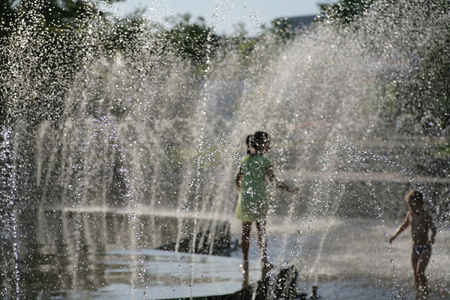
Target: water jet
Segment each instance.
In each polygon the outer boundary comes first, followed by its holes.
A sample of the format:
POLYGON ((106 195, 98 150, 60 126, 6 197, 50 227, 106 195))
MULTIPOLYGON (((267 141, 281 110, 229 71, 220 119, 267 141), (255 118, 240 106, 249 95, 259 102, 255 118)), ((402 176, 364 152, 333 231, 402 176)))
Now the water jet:
MULTIPOLYGON (((273 191, 272 215, 269 221, 269 255, 276 265, 293 265, 298 272, 297 285, 300 293, 319 285, 323 299, 335 294, 363 299, 412 298, 408 253, 411 246, 406 238, 391 248, 386 239, 405 212, 402 194, 411 187, 421 186, 439 230, 429 271, 433 297, 447 297, 450 261, 449 208, 448 137, 448 94, 434 77, 442 73, 443 55, 448 49, 448 8, 442 0, 420 9, 421 2, 405 1, 401 7, 382 0, 354 25, 341 26, 330 21, 322 23, 282 44, 276 35, 262 35, 255 46, 226 44, 201 67, 166 49, 165 40, 145 29, 145 22, 128 48, 112 53, 104 43, 109 29, 96 18, 79 32, 69 32, 71 52, 83 57, 73 69, 66 68, 63 54, 49 46, 68 43, 67 36, 54 36, 40 26, 38 13, 18 25, 3 47, 1 76, 3 112, 0 152, 2 173, 0 295, 5 298, 90 298, 99 299, 199 297, 234 293, 242 288, 239 251, 223 257, 192 251, 161 251, 156 248, 169 244, 178 250, 186 237, 194 244, 223 224, 229 224, 230 240, 239 238, 238 224, 233 215, 236 196, 233 180, 240 157, 245 153, 244 140, 247 134, 261 129, 270 132, 274 145, 270 156, 281 178, 301 186, 301 193, 293 199, 273 191)), ((250 274, 252 283, 258 282, 261 270, 255 265, 250 274)), ((257 260, 260 253, 254 252, 250 259, 257 260)))

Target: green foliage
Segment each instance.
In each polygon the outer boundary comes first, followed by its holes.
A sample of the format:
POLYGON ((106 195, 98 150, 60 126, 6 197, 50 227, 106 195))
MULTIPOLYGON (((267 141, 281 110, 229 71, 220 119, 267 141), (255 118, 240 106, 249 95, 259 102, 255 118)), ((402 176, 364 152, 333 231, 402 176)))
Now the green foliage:
POLYGON ((342 0, 338 2, 330 4, 319 4, 320 9, 325 12, 328 19, 336 21, 343 24, 347 24, 351 23, 364 14, 376 0, 342 0))
POLYGON ((57 31, 66 28, 73 27, 74 23, 78 22, 81 20, 90 18, 95 15, 101 15, 105 14, 99 8, 100 2, 111 4, 114 2, 119 2, 124 0, 98 0, 94 1, 76 0, 0 0, 1 20, 0 37, 7 36, 10 32, 9 28, 16 26, 16 21, 20 19, 27 21, 26 15, 31 16, 37 14, 41 15, 44 27, 53 29, 57 31))
POLYGON ((15 16, 15 12, 12 5, 15 1, 13 0, 0 0, 0 38, 1 38, 8 35, 11 24, 14 22, 15 16))
POLYGON ((288 18, 279 18, 271 22, 272 26, 273 27, 268 30, 277 37, 278 37, 278 40, 285 42, 294 38, 296 34, 292 28, 292 24, 288 18))
POLYGON ((420 49, 418 54, 421 56, 416 75, 416 79, 420 86, 420 97, 425 100, 424 114, 428 113, 432 110, 432 114, 440 120, 442 129, 450 125, 450 2, 446 1, 442 1, 442 6, 438 8, 440 17, 433 17, 433 29, 426 41, 420 49))
MULTIPOLYGON (((438 121, 438 126, 442 129, 450 125, 450 0, 426 0, 422 1, 408 0, 397 1, 393 0, 342 0, 332 4, 321 4, 320 8, 326 13, 326 17, 321 19, 330 21, 334 25, 341 25, 367 37, 366 44, 367 48, 377 55, 396 57, 398 64, 402 59, 410 64, 408 74, 391 74, 391 76, 408 76, 407 80, 396 78, 396 98, 386 97, 385 110, 386 116, 390 118, 405 114, 412 115, 417 122, 431 116, 438 121), (396 34, 398 38, 391 38, 396 34)), ((429 130, 424 128, 424 133, 434 134, 429 130)), ((388 86, 384 90, 389 91, 388 86)), ((393 94, 388 92, 387 96, 393 94)))
POLYGON ((176 55, 184 59, 188 59, 197 65, 204 64, 213 56, 219 45, 219 37, 213 33, 213 29, 206 26, 205 20, 201 17, 197 19, 197 22, 191 23, 191 14, 185 14, 170 18, 166 20, 172 27, 168 29, 163 29, 157 34, 162 38, 160 39, 166 46, 166 50, 171 51, 176 55))
POLYGON ((440 157, 448 159, 450 158, 450 141, 449 143, 448 141, 438 145, 434 154, 435 157, 440 157))
POLYGON ((0 85, 2 86, 0 96, 0 124, 4 125, 14 122, 17 112, 31 124, 36 124, 44 119, 51 120, 58 119, 63 110, 65 94, 72 84, 73 77, 82 66, 87 55, 95 55, 102 46, 118 47, 114 37, 101 43, 90 42, 94 39, 100 40, 97 33, 92 30, 93 25, 108 27, 107 14, 100 10, 99 6, 100 2, 107 3, 117 2, 122 0, 93 1, 75 0, 0 0, 0 7, 2 11, 0 29, 0 40, 3 50, 0 54, 0 85))
POLYGON ((425 133, 434 135, 450 125, 450 2, 446 0, 438 0, 422 2, 406 1, 407 5, 398 13, 409 13, 408 20, 411 24, 422 23, 421 27, 417 26, 412 27, 405 23, 405 32, 401 38, 397 39, 397 51, 410 51, 409 57, 411 68, 409 75, 411 79, 399 85, 398 101, 400 105, 399 112, 413 114, 418 122, 432 117, 436 122, 433 130, 423 123, 425 133), (417 10, 421 10, 420 19, 415 19, 417 10), (409 50, 411 44, 415 46, 409 50))
POLYGON ((101 38, 103 44, 108 53, 111 53, 111 55, 118 51, 132 51, 137 48, 138 42, 144 31, 150 29, 145 27, 145 20, 143 16, 145 9, 137 9, 134 13, 124 18, 119 18, 117 17, 112 20, 111 24, 106 24, 109 28, 101 38))

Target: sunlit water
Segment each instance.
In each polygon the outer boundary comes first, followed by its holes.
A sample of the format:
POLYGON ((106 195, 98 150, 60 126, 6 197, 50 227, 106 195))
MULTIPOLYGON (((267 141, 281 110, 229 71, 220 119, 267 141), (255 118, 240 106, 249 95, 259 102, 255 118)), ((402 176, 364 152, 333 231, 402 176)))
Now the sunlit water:
MULTIPOLYGON (((51 56, 42 55, 47 35, 39 25, 39 16, 31 14, 30 24, 24 22, 4 50, 8 65, 2 81, 11 121, 2 130, 1 148, 2 174, 1 294, 5 297, 40 298, 156 299, 231 293, 241 288, 240 253, 235 251, 230 258, 156 251, 156 247, 165 242, 179 242, 188 230, 198 234, 219 219, 231 222, 234 239, 239 237, 239 224, 232 215, 236 204, 235 172, 245 150, 244 137, 257 130, 269 131, 272 141, 271 157, 278 177, 300 188, 298 196, 274 191, 272 217, 268 225, 270 258, 278 266, 293 264, 299 269, 299 290, 310 293, 311 286, 317 284, 321 295, 328 299, 413 299, 412 271, 409 261, 411 244, 406 231, 392 246, 385 243, 407 213, 403 198, 408 188, 417 187, 425 192, 427 207, 435 218, 439 231, 428 271, 432 297, 448 299, 449 263, 449 173, 445 168, 434 168, 432 153, 448 141, 448 128, 441 128, 433 118, 417 122, 407 112, 395 111, 397 96, 410 91, 405 87, 418 85, 411 76, 424 52, 435 36, 445 36, 448 17, 437 10, 423 11, 414 6, 391 6, 381 2, 359 25, 367 30, 363 33, 325 23, 301 34, 295 40, 284 44, 269 35, 248 56, 238 48, 227 49, 207 61, 200 76, 192 65, 161 49, 159 41, 145 32, 124 52, 111 57, 92 45, 100 45, 105 29, 92 27, 72 41, 83 58, 73 78, 53 66, 58 63, 58 51, 51 56), (51 93, 37 87, 48 86, 48 80, 55 85, 51 93), (53 105, 62 105, 59 114, 46 110, 53 105), (160 216, 173 217, 171 222, 161 221, 160 216), (186 218, 196 221, 186 226, 186 218)), ((259 278, 259 253, 254 239, 252 243, 251 282, 259 278)), ((439 105, 437 97, 420 105, 439 105)))
MULTIPOLYGON (((81 239, 84 250, 80 250, 78 262, 74 261, 71 245, 62 245, 58 248, 54 243, 42 244, 36 249, 41 256, 40 262, 33 271, 36 277, 23 287, 21 293, 24 298, 53 299, 152 299, 183 298, 231 294, 241 289, 244 279, 239 265, 243 260, 239 249, 229 257, 156 250, 143 245, 135 248, 120 237, 132 230, 118 217, 108 217, 108 227, 101 229, 102 216, 82 214, 81 218, 86 220, 83 226, 81 239), (78 278, 71 280, 71 268, 77 268, 78 278), (126 227, 120 230, 120 224, 126 227), (90 233, 95 228, 95 235, 90 233)), ((310 221, 303 219, 292 220, 290 227, 285 229, 282 221, 274 219, 269 222, 269 255, 276 268, 273 272, 294 264, 299 272, 297 284, 300 292, 310 293, 313 285, 317 285, 322 299, 415 299, 410 258, 411 247, 409 234, 405 233, 392 245, 387 244, 387 235, 395 231, 397 225, 393 222, 383 225, 377 220, 364 218, 354 219, 333 218, 310 221), (317 253, 320 245, 323 246, 319 264, 317 253), (327 237, 321 245, 321 238, 326 232, 327 237)), ((448 284, 450 261, 450 250, 446 245, 450 238, 448 229, 439 231, 433 250, 433 255, 427 271, 431 294, 425 299, 450 299, 448 284)), ((259 254, 256 239, 251 242, 250 283, 255 283, 261 276, 259 254)), ((67 238, 63 232, 52 232, 55 240, 67 238)), ((234 238, 239 226, 238 222, 233 222, 234 238)), ((47 235, 52 229, 47 226, 47 235)))
MULTIPOLYGON (((319 294, 326 299, 414 299, 412 269, 410 262, 411 248, 411 238, 408 231, 391 245, 387 243, 388 237, 399 227, 393 222, 388 222, 384 225, 377 220, 361 218, 357 219, 349 219, 333 218, 329 220, 318 220, 311 225, 314 231, 314 235, 310 236, 297 237, 297 246, 292 250, 300 252, 299 267, 301 271, 299 282, 300 287, 306 292, 310 292, 311 285, 315 283, 315 276, 312 276, 311 267, 317 267, 319 294), (323 246, 320 262, 316 262, 318 248, 321 244, 320 238, 324 233, 328 233, 323 246)), ((436 242, 433 249, 434 253, 427 271, 432 293, 429 299, 446 299, 450 297, 448 285, 450 254, 447 244, 449 239, 448 229, 443 229, 439 234, 441 240, 436 242)))

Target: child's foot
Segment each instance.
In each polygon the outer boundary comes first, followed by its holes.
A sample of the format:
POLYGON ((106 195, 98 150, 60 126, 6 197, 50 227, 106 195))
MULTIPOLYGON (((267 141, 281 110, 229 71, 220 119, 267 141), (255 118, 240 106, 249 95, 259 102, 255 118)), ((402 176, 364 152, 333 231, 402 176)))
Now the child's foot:
POLYGON ((268 271, 272 270, 274 267, 271 263, 267 262, 263 264, 263 269, 267 270, 268 271))
POLYGON ((421 295, 426 295, 428 291, 428 287, 427 286, 423 286, 421 284, 418 288, 418 293, 421 295))
POLYGON ((244 272, 244 278, 243 282, 242 287, 243 288, 247 287, 249 284, 249 274, 248 272, 244 272))
POLYGON ((269 271, 273 269, 275 267, 270 263, 267 262, 263 264, 262 273, 262 279, 264 279, 269 271))
POLYGON ((248 275, 248 267, 249 269, 248 261, 246 262, 244 261, 240 266, 241 270, 242 268, 242 273, 246 274, 247 273, 248 275))
POLYGON ((247 287, 249 284, 248 278, 245 278, 243 282, 242 287, 243 288, 247 287))
POLYGON ((249 274, 248 265, 248 261, 244 261, 240 266, 241 269, 244 276, 243 285, 242 283, 242 288, 244 288, 249 285, 249 274))

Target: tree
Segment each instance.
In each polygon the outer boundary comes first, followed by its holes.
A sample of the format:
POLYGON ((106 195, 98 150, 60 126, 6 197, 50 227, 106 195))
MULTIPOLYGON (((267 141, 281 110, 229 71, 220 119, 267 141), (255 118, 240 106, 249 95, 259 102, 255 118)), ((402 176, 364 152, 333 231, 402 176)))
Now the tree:
POLYGON ((11 32, 10 29, 16 26, 15 23, 18 19, 24 16, 28 12, 33 11, 33 14, 39 13, 43 18, 45 23, 44 27, 51 28, 55 30, 60 30, 63 28, 72 27, 75 21, 91 17, 94 15, 105 14, 99 8, 100 1, 106 4, 111 4, 115 2, 120 2, 125 0, 95 0, 91 1, 79 0, 0 0, 0 20, 2 25, 0 29, 0 37, 6 36, 11 32))
POLYGON ((287 18, 279 18, 271 22, 273 27, 269 30, 279 38, 279 40, 285 42, 295 37, 296 33, 293 29, 291 21, 287 18))
POLYGON ((384 53, 404 58, 410 62, 409 71, 406 80, 396 80, 395 86, 396 108, 393 116, 385 117, 396 117, 403 114, 413 116, 417 123, 422 123, 424 134, 438 134, 450 125, 450 24, 449 20, 450 4, 449 0, 426 0, 422 1, 406 0, 399 1, 391 0, 342 0, 332 4, 321 4, 320 8, 326 12, 326 17, 321 20, 332 20, 336 24, 343 25, 367 37, 366 44, 375 54, 384 53))
POLYGON ((93 1, 77 0, 0 0, 1 17, 0 30, 0 40, 3 50, 0 54, 0 112, 0 124, 4 125, 14 122, 16 112, 21 111, 25 118, 29 117, 36 123, 43 119, 57 119, 61 112, 64 95, 71 83, 71 78, 88 52, 91 56, 94 52, 92 48, 98 46, 91 43, 82 44, 78 42, 91 33, 87 28, 93 23, 106 22, 107 14, 99 8, 100 2, 109 4, 123 0, 97 0, 93 1), (33 95, 28 92, 26 87, 32 87, 35 82, 40 84, 35 86, 33 95))
POLYGON ((347 24, 351 23, 364 14, 376 0, 342 0, 335 3, 329 4, 319 4, 321 11, 325 12, 327 19, 331 19, 343 24, 347 24))
POLYGON ((160 33, 161 41, 167 44, 167 49, 169 49, 179 56, 185 59, 189 59, 196 65, 204 64, 209 58, 213 56, 219 45, 220 38, 214 33, 214 29, 207 26, 203 17, 198 17, 197 22, 191 23, 191 14, 184 14, 169 18, 166 20, 172 27, 166 30, 162 29, 160 33))

